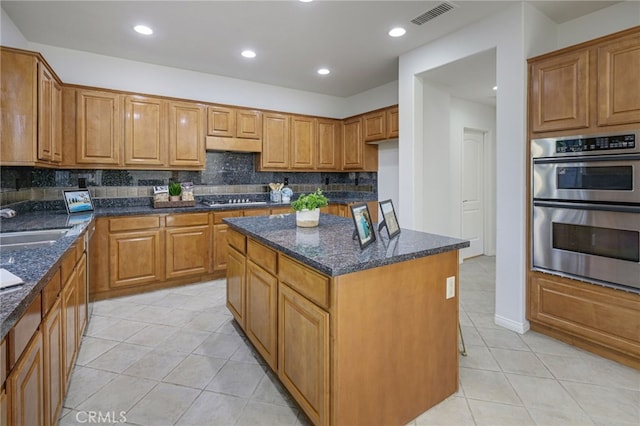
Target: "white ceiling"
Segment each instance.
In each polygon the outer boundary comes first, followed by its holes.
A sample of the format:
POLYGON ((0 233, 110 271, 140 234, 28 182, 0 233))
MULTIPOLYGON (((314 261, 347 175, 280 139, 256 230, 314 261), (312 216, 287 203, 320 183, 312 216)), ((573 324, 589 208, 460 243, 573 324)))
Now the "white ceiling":
MULTIPOLYGON (((455 1, 456 8, 420 26, 409 21, 443 2, 437 1, 316 1, 304 3, 295 0, 281 1, 16 1, 2 0, 1 6, 28 41, 134 60, 209 73, 341 97, 353 95, 397 79, 399 55, 509 7, 511 1, 455 1), (155 29, 152 36, 144 37, 132 32, 132 26, 143 23, 155 29), (408 32, 403 38, 393 39, 386 34, 393 26, 404 26, 408 32), (258 56, 252 60, 243 59, 239 53, 246 48, 254 49, 258 56), (318 76, 315 71, 322 66, 332 70, 329 76, 318 76)), ((534 5, 556 22, 561 23, 617 3, 613 1, 532 1, 534 5)), ((495 80, 495 57, 477 55, 471 58, 483 62, 462 64, 459 70, 473 69, 492 61, 494 71, 486 78, 495 80)), ((428 77, 440 78, 440 84, 457 85, 451 78, 460 78, 457 73, 435 72, 428 77)), ((477 76, 466 80, 484 87, 486 83, 477 76)), ((467 85, 467 92, 473 91, 471 85, 467 85)))

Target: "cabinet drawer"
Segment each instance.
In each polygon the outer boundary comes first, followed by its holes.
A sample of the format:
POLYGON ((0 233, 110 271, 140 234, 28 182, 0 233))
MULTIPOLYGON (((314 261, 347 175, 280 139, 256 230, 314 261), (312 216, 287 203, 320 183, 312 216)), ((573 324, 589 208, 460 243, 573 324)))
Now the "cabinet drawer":
POLYGON ((167 215, 166 218, 166 226, 169 227, 192 226, 203 225, 208 225, 208 213, 195 213, 191 214, 167 215))
POLYGON ((160 226, 160 216, 138 216, 136 217, 129 217, 113 218, 109 220, 109 228, 110 232, 117 232, 124 231, 141 229, 156 228, 160 226))
POLYGON ((9 368, 13 367, 18 360, 39 326, 42 318, 41 300, 41 296, 39 293, 36 298, 27 309, 24 314, 16 324, 9 332, 9 368))
POLYGON ((277 272, 277 253, 273 250, 253 240, 249 239, 247 242, 247 254, 249 258, 266 270, 274 274, 278 273, 277 272))
POLYGON ((55 302, 56 299, 61 290, 61 272, 59 267, 56 272, 49 282, 47 283, 42 292, 42 305, 43 317, 48 312, 55 302))
POLYGON ((286 256, 280 254, 279 275, 280 280, 296 290, 303 295, 324 308, 329 308, 329 278, 314 271, 313 270, 286 256))
POLYGON ((227 235, 227 242, 241 253, 244 254, 246 253, 246 237, 238 232, 229 229, 227 235))
POLYGON ((234 217, 238 217, 242 216, 242 211, 240 210, 232 210, 234 211, 216 212, 214 214, 214 223, 217 224, 222 224, 224 218, 234 217))

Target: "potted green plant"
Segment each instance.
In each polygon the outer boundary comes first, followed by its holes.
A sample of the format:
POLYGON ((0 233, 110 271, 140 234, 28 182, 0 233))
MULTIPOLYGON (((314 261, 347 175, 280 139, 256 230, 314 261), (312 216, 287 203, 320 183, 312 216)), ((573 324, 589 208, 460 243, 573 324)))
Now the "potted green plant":
POLYGON ((323 194, 319 187, 315 192, 307 195, 301 194, 298 199, 292 202, 291 206, 296 212, 296 224, 300 227, 318 227, 320 208, 328 205, 328 199, 323 194))
POLYGON ((170 199, 170 201, 180 201, 180 196, 182 191, 182 187, 180 183, 176 182, 174 182, 169 184, 168 188, 170 199))

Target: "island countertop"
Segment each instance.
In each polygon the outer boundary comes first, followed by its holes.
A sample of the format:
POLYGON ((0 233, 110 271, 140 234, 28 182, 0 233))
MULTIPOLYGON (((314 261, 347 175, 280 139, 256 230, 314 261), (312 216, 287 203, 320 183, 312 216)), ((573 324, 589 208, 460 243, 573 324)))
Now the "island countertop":
POLYGON ((232 229, 249 236, 329 276, 337 276, 436 254, 469 247, 469 241, 428 233, 403 229, 399 235, 389 240, 385 230, 376 233, 376 241, 361 251, 358 241, 353 238, 354 224, 352 219, 331 215, 321 214, 318 228, 301 228, 296 226, 295 214, 234 218, 223 219, 232 229))

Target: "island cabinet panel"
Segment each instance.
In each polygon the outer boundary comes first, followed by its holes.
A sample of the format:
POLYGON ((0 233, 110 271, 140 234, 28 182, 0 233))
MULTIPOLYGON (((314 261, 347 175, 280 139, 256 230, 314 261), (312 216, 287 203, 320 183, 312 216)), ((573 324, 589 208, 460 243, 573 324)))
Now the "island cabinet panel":
POLYGON ((533 132, 588 128, 590 124, 589 117, 590 98, 589 93, 589 63, 590 53, 588 49, 583 49, 572 53, 556 56, 536 61, 530 65, 530 80, 531 124, 533 132))
POLYGON ((246 298, 246 335, 271 368, 277 371, 277 303, 278 281, 276 277, 249 259, 246 266, 246 283, 247 287, 246 298))
POLYGON ((284 255, 280 255, 279 260, 280 264, 279 273, 279 279, 315 303, 325 308, 329 308, 329 281, 327 277, 318 273, 294 260, 284 255))
POLYGON ((83 165, 120 165, 121 161, 122 133, 122 95, 110 92, 83 90, 78 90, 76 102, 76 163, 83 165))
POLYGON ((331 423, 336 425, 395 424, 406 424, 420 414, 456 392, 458 385, 458 298, 457 283, 454 297, 446 299, 446 278, 452 276, 458 282, 458 251, 451 251, 335 277, 331 289, 331 328, 332 344, 331 423), (367 378, 375 377, 375 386, 367 378))
POLYGON ((9 426, 12 424, 10 414, 11 414, 9 396, 5 387, 0 387, 0 426, 9 426))
POLYGON ((11 424, 17 426, 42 426, 46 425, 44 397, 44 363, 42 333, 38 330, 25 350, 23 356, 13 369, 8 379, 8 391, 11 401, 11 424))
POLYGON ((329 425, 330 349, 329 314, 289 287, 281 282, 279 286, 278 351, 278 377, 300 405, 313 423, 317 425, 329 425))
POLYGON ((227 292, 226 290, 227 301, 226 305, 236 320, 244 330, 246 327, 246 302, 246 283, 245 279, 246 269, 246 260, 244 254, 237 251, 234 247, 230 245, 227 252, 227 292))
MULTIPOLYGON (((227 217, 237 217, 242 216, 242 210, 234 210, 236 211, 216 212, 213 213, 213 237, 212 242, 213 246, 212 250, 213 254, 212 259, 212 271, 224 271, 227 267, 227 238, 228 226, 222 220, 227 217)), ((242 250, 244 253, 244 248, 242 250)))
POLYGON ((640 67, 640 32, 598 46, 597 52, 598 62, 597 68, 598 88, 598 125, 610 125, 640 123, 640 81, 638 74, 640 67))

